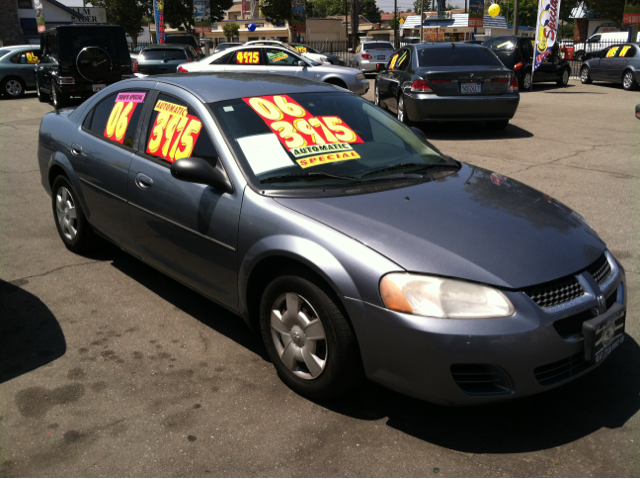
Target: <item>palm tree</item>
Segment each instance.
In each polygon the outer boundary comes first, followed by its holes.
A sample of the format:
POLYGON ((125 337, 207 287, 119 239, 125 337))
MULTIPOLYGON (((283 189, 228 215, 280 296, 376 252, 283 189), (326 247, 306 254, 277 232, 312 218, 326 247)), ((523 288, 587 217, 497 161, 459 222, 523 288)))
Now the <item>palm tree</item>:
POLYGON ((27 43, 21 28, 18 13, 18 5, 17 0, 0 0, 0 22, 0 36, 5 46, 27 43))

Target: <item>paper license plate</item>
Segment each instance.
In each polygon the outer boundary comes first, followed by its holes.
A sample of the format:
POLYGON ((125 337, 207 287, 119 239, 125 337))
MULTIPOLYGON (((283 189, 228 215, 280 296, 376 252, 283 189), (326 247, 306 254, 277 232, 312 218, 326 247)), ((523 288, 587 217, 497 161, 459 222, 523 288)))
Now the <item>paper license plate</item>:
POLYGON ((623 342, 626 317, 626 309, 623 307, 619 307, 611 314, 602 320, 594 319, 583 323, 583 332, 585 339, 585 359, 594 363, 599 363, 604 359, 616 348, 623 342))
POLYGON ((385 55, 378 55, 377 58, 377 60, 383 60, 385 59, 385 55))
POLYGON ((481 83, 461 83, 461 93, 481 93, 481 83))
POLYGON ((105 88, 106 86, 106 84, 95 84, 93 85, 92 86, 93 92, 97 92, 105 88))

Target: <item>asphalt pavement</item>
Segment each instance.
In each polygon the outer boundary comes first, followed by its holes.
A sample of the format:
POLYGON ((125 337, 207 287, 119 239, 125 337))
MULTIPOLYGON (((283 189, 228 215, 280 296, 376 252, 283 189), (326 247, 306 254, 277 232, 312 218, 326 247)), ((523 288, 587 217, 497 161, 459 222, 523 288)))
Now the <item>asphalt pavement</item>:
POLYGON ((640 94, 601 84, 584 86, 573 79, 567 89, 543 84, 522 95, 519 110, 507 129, 497 133, 478 123, 424 125, 428 138, 440 149, 455 158, 512 177, 549 194, 585 216, 626 269, 628 297, 627 333, 624 343, 592 374, 542 395, 485 407, 451 408, 432 405, 366 383, 346 397, 326 403, 312 402, 293 393, 279 380, 257 335, 251 334, 240 319, 105 242, 93 256, 78 256, 65 249, 55 230, 50 199, 42 188, 36 159, 38 127, 42 116, 53 109, 30 94, 19 100, 0 99, 0 476, 401 476, 636 477, 640 475, 640 340, 639 315, 640 122, 633 117, 640 94))

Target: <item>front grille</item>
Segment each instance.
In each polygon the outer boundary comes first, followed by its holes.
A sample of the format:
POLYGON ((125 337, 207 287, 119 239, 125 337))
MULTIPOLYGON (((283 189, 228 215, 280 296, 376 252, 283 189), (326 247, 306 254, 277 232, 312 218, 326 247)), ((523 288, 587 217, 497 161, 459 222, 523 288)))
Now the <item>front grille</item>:
POLYGON ((575 375, 585 370, 589 367, 589 363, 586 363, 584 359, 584 352, 579 352, 567 358, 545 365, 539 367, 534 370, 534 374, 539 384, 543 386, 547 386, 552 385, 570 378, 575 375))
MULTIPOLYGON (((582 324, 587 321, 595 317, 592 309, 588 309, 572 316, 558 320, 553 323, 554 328, 562 338, 567 339, 573 338, 577 339, 582 336, 582 324)), ((617 288, 606 298, 606 310, 610 309, 616 301, 617 297, 617 288)))
POLYGON ((579 297, 584 294, 584 289, 577 279, 573 276, 569 276, 561 279, 529 288, 524 291, 533 301, 541 307, 546 308, 558 305, 579 297))
POLYGON ((458 385, 466 394, 474 396, 492 396, 510 394, 512 391, 512 385, 506 373, 499 368, 491 365, 467 364, 451 365, 451 371, 453 378, 458 385))
POLYGON ((604 253, 599 259, 588 268, 589 274, 590 272, 594 279, 601 286, 608 277, 612 271, 611 266, 608 261, 604 253))

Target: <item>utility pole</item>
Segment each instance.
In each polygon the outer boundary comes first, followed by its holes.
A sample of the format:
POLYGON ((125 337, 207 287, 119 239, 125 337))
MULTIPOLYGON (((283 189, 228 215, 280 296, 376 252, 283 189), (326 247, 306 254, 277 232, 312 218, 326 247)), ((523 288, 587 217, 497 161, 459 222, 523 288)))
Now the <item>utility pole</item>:
POLYGON ((398 30, 397 9, 397 0, 394 0, 394 46, 397 50, 398 46, 398 30))
POLYGON ((513 31, 513 35, 516 36, 518 35, 518 31, 519 23, 518 24, 519 16, 519 0, 515 0, 514 3, 514 10, 513 31))
POLYGON ((465 0, 465 13, 468 13, 468 0, 465 0))
POLYGON ((420 17, 420 39, 419 43, 423 43, 424 41, 424 13, 423 15, 424 9, 424 0, 421 0, 420 17))

